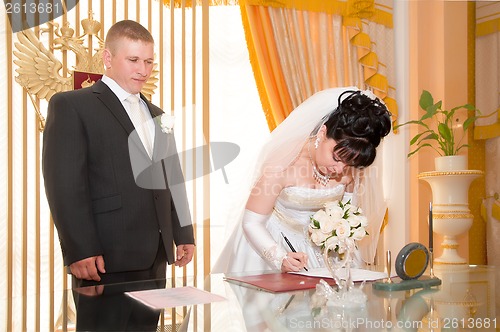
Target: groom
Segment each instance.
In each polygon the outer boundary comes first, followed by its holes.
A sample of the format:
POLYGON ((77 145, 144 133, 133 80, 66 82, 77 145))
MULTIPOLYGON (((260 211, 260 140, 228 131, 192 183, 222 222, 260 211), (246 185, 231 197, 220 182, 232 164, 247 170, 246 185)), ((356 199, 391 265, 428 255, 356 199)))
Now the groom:
POLYGON ((191 261, 194 251, 194 235, 184 190, 177 190, 177 201, 172 196, 172 192, 169 188, 167 174, 180 174, 178 158, 169 158, 169 164, 154 157, 161 153, 160 145, 176 150, 173 135, 162 132, 151 118, 162 115, 163 111, 146 100, 140 92, 152 72, 154 61, 154 41, 149 31, 138 23, 130 20, 124 20, 113 25, 107 33, 103 58, 105 66, 105 73, 102 79, 90 87, 54 95, 49 102, 47 120, 43 138, 42 166, 47 198, 58 233, 65 265, 69 267, 73 277, 73 287, 165 278, 167 262, 181 267, 191 261), (144 186, 137 183, 138 178, 145 175, 137 174, 130 155, 134 143, 129 141, 129 136, 139 140, 141 153, 155 167, 162 175, 161 179, 155 178, 151 186, 144 186), (130 96, 140 97, 139 104, 134 107, 128 100, 130 96), (140 120, 141 116, 149 120, 143 128, 140 120), (183 193, 183 202, 179 202, 179 192, 183 193), (149 149, 151 157, 146 154, 149 149))

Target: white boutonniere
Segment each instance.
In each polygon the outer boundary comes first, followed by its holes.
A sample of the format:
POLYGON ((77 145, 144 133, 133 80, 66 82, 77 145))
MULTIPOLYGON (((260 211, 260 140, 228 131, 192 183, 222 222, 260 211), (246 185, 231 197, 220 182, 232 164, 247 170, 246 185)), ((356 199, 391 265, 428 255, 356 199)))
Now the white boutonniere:
POLYGON ((172 132, 175 122, 175 116, 164 113, 160 117, 160 121, 159 121, 162 132, 168 134, 172 132))

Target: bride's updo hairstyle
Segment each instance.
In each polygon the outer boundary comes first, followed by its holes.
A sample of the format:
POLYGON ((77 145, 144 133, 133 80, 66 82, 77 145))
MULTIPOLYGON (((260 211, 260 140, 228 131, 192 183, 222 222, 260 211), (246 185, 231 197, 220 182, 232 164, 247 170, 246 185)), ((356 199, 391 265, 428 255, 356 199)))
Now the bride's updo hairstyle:
POLYGON ((372 93, 368 91, 346 91, 339 96, 337 109, 332 112, 324 124, 327 129, 326 134, 328 138, 332 138, 337 142, 334 151, 340 160, 349 166, 358 167, 366 167, 372 164, 376 156, 376 148, 380 143, 382 138, 389 134, 391 127, 391 115, 386 106, 372 93))

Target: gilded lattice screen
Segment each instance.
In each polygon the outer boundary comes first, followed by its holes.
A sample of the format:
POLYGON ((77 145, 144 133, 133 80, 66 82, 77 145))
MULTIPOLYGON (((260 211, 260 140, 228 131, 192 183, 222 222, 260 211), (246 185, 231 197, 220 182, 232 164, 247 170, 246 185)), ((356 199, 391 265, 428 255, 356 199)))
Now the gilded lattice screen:
MULTIPOLYGON (((1 331, 47 331, 71 328, 74 315, 70 292, 65 291, 70 285, 61 259, 59 243, 46 201, 40 167, 41 145, 47 102, 55 92, 73 89, 77 81, 79 86, 92 84, 96 74, 102 73, 101 52, 106 31, 115 22, 124 19, 133 19, 145 26, 152 34, 156 42, 155 70, 143 92, 156 104, 180 119, 177 141, 184 152, 209 141, 208 72, 208 1, 198 1, 194 7, 185 1, 175 1, 174 7, 157 0, 125 1, 83 0, 59 17, 50 17, 48 22, 17 33, 13 32, 5 11, 0 14, 3 24, 1 31, 4 35, 2 70, 5 78, 2 90, 4 107, 1 112, 2 149, 2 160, 6 161, 1 169, 2 175, 1 192, 4 199, 1 204, 0 265, 5 266, 0 273, 0 299, 10 299, 0 306, 0 316, 4 317, 0 326, 1 331), (187 18, 203 26, 200 34, 185 34, 187 18), (193 45, 191 52, 202 53, 201 58, 192 56, 181 46, 187 43, 193 45), (188 80, 186 72, 192 73, 188 80)), ((183 269, 169 269, 170 286, 189 285, 204 287, 202 282, 210 268, 210 250, 202 250, 210 247, 209 182, 206 176, 202 181, 192 181, 188 185, 194 223, 203 231, 197 234, 197 251, 194 261, 183 269)), ((178 325, 186 313, 168 309, 162 317, 161 324, 178 325)), ((208 155, 197 164, 208 165, 208 155)), ((210 312, 205 312, 201 317, 210 318, 210 312)), ((195 318, 195 324, 205 325, 202 321, 195 318)), ((191 167, 186 167, 185 172, 195 172, 191 167)))

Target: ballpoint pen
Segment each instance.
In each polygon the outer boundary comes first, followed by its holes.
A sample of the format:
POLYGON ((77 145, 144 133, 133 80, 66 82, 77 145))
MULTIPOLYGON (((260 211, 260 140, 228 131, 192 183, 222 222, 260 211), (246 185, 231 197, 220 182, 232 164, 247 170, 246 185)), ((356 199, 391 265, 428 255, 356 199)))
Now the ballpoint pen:
MULTIPOLYGON (((295 248, 293 246, 286 236, 281 232, 281 234, 292 252, 296 252, 295 248)), ((304 269, 305 271, 309 271, 308 270, 305 266, 304 269)))

